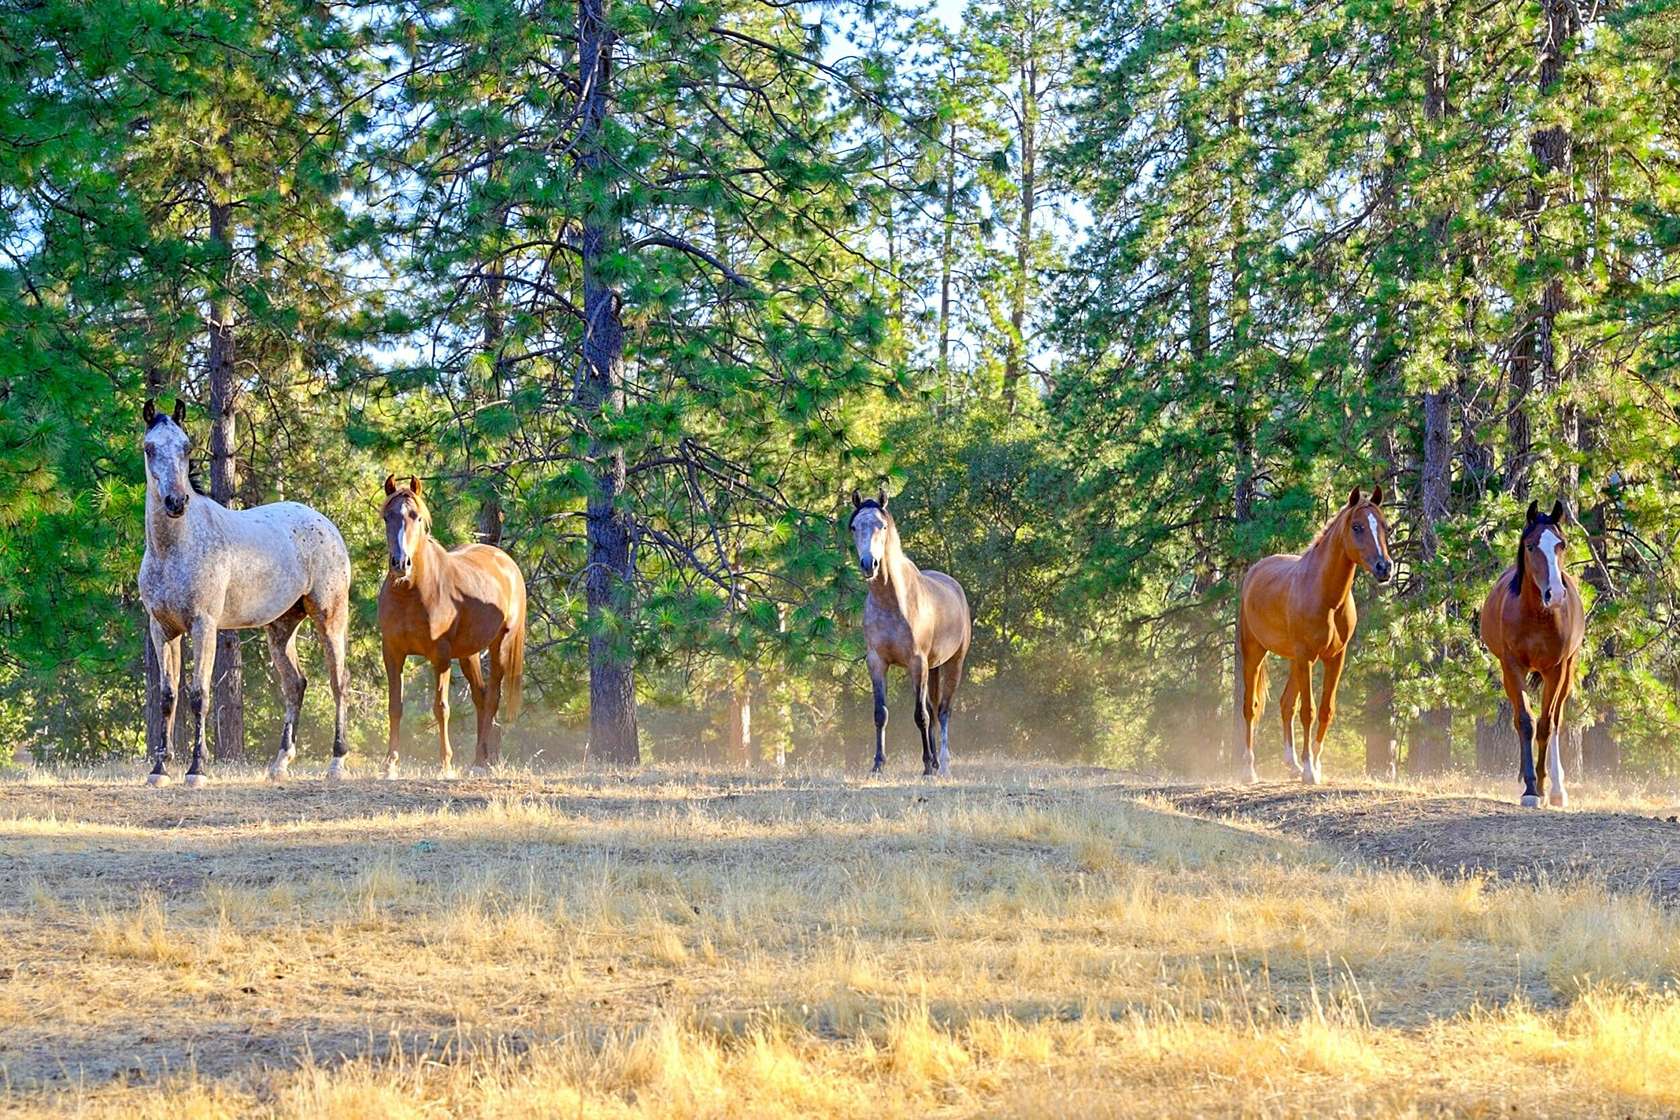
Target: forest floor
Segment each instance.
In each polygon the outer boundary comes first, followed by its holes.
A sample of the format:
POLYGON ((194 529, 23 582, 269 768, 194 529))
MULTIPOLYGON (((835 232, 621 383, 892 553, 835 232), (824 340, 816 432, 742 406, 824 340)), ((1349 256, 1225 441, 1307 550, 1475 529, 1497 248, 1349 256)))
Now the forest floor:
POLYGON ((658 767, 626 775, 565 770, 482 779, 265 783, 253 775, 221 776, 208 790, 146 789, 135 775, 69 781, 38 774, 0 782, 0 1110, 103 1116, 766 1115, 1665 1116, 1680 1105, 1680 804, 1590 792, 1575 810, 1525 811, 1467 788, 1163 785, 1107 771, 979 761, 936 784, 901 773, 876 781, 830 771, 768 775, 658 767))

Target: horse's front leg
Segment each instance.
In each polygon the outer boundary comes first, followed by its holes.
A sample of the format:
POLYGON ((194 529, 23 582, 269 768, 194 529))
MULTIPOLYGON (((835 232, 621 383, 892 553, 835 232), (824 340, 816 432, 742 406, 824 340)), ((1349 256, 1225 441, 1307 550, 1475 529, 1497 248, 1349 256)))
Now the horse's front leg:
POLYGON ((433 711, 437 724, 439 738, 441 775, 446 778, 454 777, 448 722, 450 714, 449 691, 451 672, 449 659, 434 662, 435 678, 435 687, 433 711))
POLYGON ((1502 658, 1501 665, 1503 686, 1513 709, 1513 723, 1520 742, 1519 776, 1525 785, 1520 802, 1523 807, 1540 807, 1542 802, 1537 783, 1533 749, 1534 724, 1523 688, 1524 674, 1521 668, 1502 658))
POLYGON ((207 784, 208 778, 204 771, 207 733, 206 720, 213 679, 217 628, 206 616, 194 620, 191 630, 191 676, 188 688, 189 715, 193 742, 191 759, 185 780, 186 787, 199 788, 207 784))
POLYGON ((1569 662, 1565 662, 1543 673, 1542 697, 1537 732, 1538 745, 1537 792, 1543 797, 1547 796, 1546 785, 1548 777, 1553 781, 1549 799, 1552 805, 1562 807, 1567 804, 1567 795, 1563 788, 1563 770, 1560 744, 1557 740, 1562 724, 1561 718, 1563 703, 1568 691, 1569 662))
POLYGON ((910 660, 909 673, 915 720, 922 743, 924 767, 923 777, 934 775, 937 769, 937 757, 932 730, 931 707, 929 701, 929 671, 927 657, 917 654, 910 660))
MULTIPOLYGON (((1323 782, 1322 750, 1323 744, 1336 712, 1336 700, 1339 682, 1345 664, 1346 646, 1339 651, 1325 657, 1321 693, 1317 711, 1317 723, 1312 735, 1310 750, 1310 778, 1305 779, 1315 784, 1323 782)), ((1310 689, 1310 675, 1305 686, 1310 689)))
POLYGON ((162 738, 146 783, 153 786, 165 786, 169 781, 165 764, 173 757, 174 727, 181 668, 182 640, 181 635, 168 636, 163 627, 154 619, 149 624, 149 638, 156 654, 159 670, 159 701, 162 726, 162 738))
POLYGON ((398 761, 403 702, 402 672, 406 656, 385 647, 383 654, 388 690, 388 748, 384 774, 386 779, 395 779, 398 775, 398 761))
POLYGON ((872 683, 874 704, 875 750, 871 773, 878 773, 883 770, 886 759, 884 746, 885 742, 885 732, 888 720, 886 673, 886 664, 873 650, 867 655, 867 663, 872 683))
POLYGON ((489 746, 490 722, 493 717, 493 711, 489 706, 483 670, 477 654, 459 658, 459 665, 467 682, 476 717, 476 732, 475 753, 471 773, 476 778, 490 775, 489 746))

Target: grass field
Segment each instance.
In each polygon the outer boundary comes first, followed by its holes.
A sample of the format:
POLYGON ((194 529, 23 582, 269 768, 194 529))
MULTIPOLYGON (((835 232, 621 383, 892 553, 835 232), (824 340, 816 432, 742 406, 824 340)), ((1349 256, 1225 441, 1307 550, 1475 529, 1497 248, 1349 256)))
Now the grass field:
POLYGON ((39 777, 0 784, 0 1051, 9 1109, 95 1116, 573 1116, 803 1115, 1660 1116, 1680 1111, 1680 917, 1658 903, 1666 865, 1680 863, 1680 830, 1660 795, 1626 809, 1586 798, 1587 811, 1520 814, 1461 791, 1153 788, 1107 772, 967 763, 945 784, 816 773, 774 778, 660 769, 627 776, 568 771, 484 780, 267 784, 235 775, 203 791, 143 789, 137 776, 62 783, 39 777), (1468 817, 1504 846, 1446 868, 1427 857, 1468 817), (1648 876, 1601 876, 1585 852, 1610 821, 1634 829, 1614 842, 1621 870, 1648 864, 1648 876), (1413 822, 1415 850, 1360 839, 1394 836, 1396 814, 1413 822))

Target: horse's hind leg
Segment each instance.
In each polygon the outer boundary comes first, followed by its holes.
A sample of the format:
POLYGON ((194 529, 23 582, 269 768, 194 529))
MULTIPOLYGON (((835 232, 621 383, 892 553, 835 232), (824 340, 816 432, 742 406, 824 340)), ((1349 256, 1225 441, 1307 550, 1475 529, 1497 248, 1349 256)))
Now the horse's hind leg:
POLYGON ((917 655, 912 659, 909 669, 912 697, 915 708, 915 720, 922 742, 924 769, 924 777, 935 774, 937 760, 932 727, 932 711, 929 699, 929 670, 926 656, 917 655))
POLYGON ((347 635, 349 616, 348 600, 346 595, 334 603, 314 605, 309 609, 322 642, 326 667, 335 705, 335 721, 332 759, 326 777, 328 781, 341 780, 344 773, 344 759, 347 753, 347 707, 348 695, 347 635))
POLYGON ((296 725, 307 682, 301 670, 296 647, 297 631, 305 612, 295 608, 265 627, 269 649, 279 683, 284 707, 284 715, 279 748, 269 770, 269 778, 277 781, 286 777, 290 762, 295 752, 294 742, 296 725))
POLYGON ((949 724, 955 694, 960 683, 967 651, 966 648, 935 671, 937 689, 934 701, 939 727, 938 769, 941 776, 949 776, 949 724))
POLYGON ((171 638, 154 618, 150 624, 150 638, 157 656, 160 682, 159 695, 160 713, 163 730, 159 751, 153 758, 153 766, 146 781, 150 786, 168 785, 166 765, 173 757, 175 718, 179 690, 182 653, 182 637, 178 634, 171 638))
POLYGON ((440 748, 440 766, 443 777, 454 777, 448 724, 450 711, 449 699, 450 664, 447 659, 434 664, 435 682, 433 713, 437 723, 440 748))
POLYGON ((1243 722, 1243 736, 1247 768, 1246 780, 1251 783, 1259 782, 1255 761, 1254 746, 1255 725, 1261 710, 1266 689, 1265 649, 1247 633, 1239 610, 1239 671, 1240 717, 1243 722))
POLYGON ((1312 661, 1295 661, 1291 676, 1297 687, 1297 709, 1301 727, 1299 756, 1300 760, 1299 775, 1305 784, 1316 784, 1319 778, 1311 750, 1314 710, 1312 691, 1312 661))
POLYGON ((490 768, 488 749, 489 725, 492 714, 488 704, 488 693, 479 654, 460 657, 458 663, 467 682, 476 715, 476 737, 474 761, 470 772, 475 776, 488 775, 490 768))
POLYGON ((1293 662, 1281 698, 1281 716, 1284 744, 1284 759, 1287 769, 1296 777, 1303 776, 1303 769, 1298 761, 1295 746, 1294 725, 1302 692, 1299 664, 1293 662))
POLYGON ((866 659, 872 683, 874 707, 875 741, 875 751, 871 773, 882 772, 886 760, 884 746, 888 713, 886 683, 886 663, 871 649, 866 659))

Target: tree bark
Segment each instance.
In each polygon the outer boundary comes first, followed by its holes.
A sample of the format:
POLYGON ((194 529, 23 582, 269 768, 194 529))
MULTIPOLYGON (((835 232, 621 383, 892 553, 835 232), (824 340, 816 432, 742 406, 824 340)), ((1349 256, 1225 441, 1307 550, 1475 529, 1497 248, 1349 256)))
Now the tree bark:
MULTIPOLYGON (((586 507, 588 567, 585 585, 589 629, 590 725, 588 756, 595 762, 613 765, 640 764, 634 676, 632 578, 629 522, 622 504, 628 474, 623 446, 608 442, 598 433, 624 407, 623 340, 619 294, 600 276, 601 267, 621 238, 610 198, 591 205, 583 215, 580 241, 583 275, 583 373, 579 396, 591 433, 589 452, 595 482, 586 507)), ((608 21, 608 0, 579 0, 578 15, 581 170, 587 179, 604 179, 610 172, 607 130, 614 36, 608 21)))
POLYGON ((949 127, 949 146, 945 155, 946 169, 942 231, 939 325, 939 367, 944 399, 942 403, 949 405, 952 399, 954 387, 952 383, 950 365, 951 319, 950 313, 954 266, 954 227, 955 223, 957 126, 954 120, 949 127))
POLYGON ((1038 111, 1038 42, 1030 22, 1021 32, 1021 52, 1018 70, 1021 98, 1020 133, 1021 168, 1020 185, 1020 212, 1016 251, 1016 267, 1011 290, 1011 331, 1007 346, 1003 388, 1006 404, 1013 411, 1025 365, 1026 312, 1032 255, 1033 222, 1036 203, 1036 156, 1038 111))
POLYGON ((1368 775, 1379 780, 1394 780, 1397 775, 1397 752, 1392 730, 1392 684, 1386 673, 1372 681, 1367 694, 1365 729, 1365 767, 1368 775))
MULTIPOLYGON (((238 488, 236 419, 239 402, 235 365, 235 334, 233 305, 230 293, 232 240, 231 206, 225 189, 209 206, 210 241, 223 255, 223 286, 212 302, 208 363, 211 414, 210 449, 211 498, 232 509, 238 488)), ((217 635, 212 689, 215 726, 213 757, 218 762, 238 762, 244 758, 245 734, 242 647, 238 631, 222 630, 217 635)), ((194 651, 194 657, 204 656, 206 651, 194 651)))
POLYGON ((746 674, 742 672, 731 685, 728 731, 728 756, 732 764, 742 769, 752 765, 751 686, 746 674))

